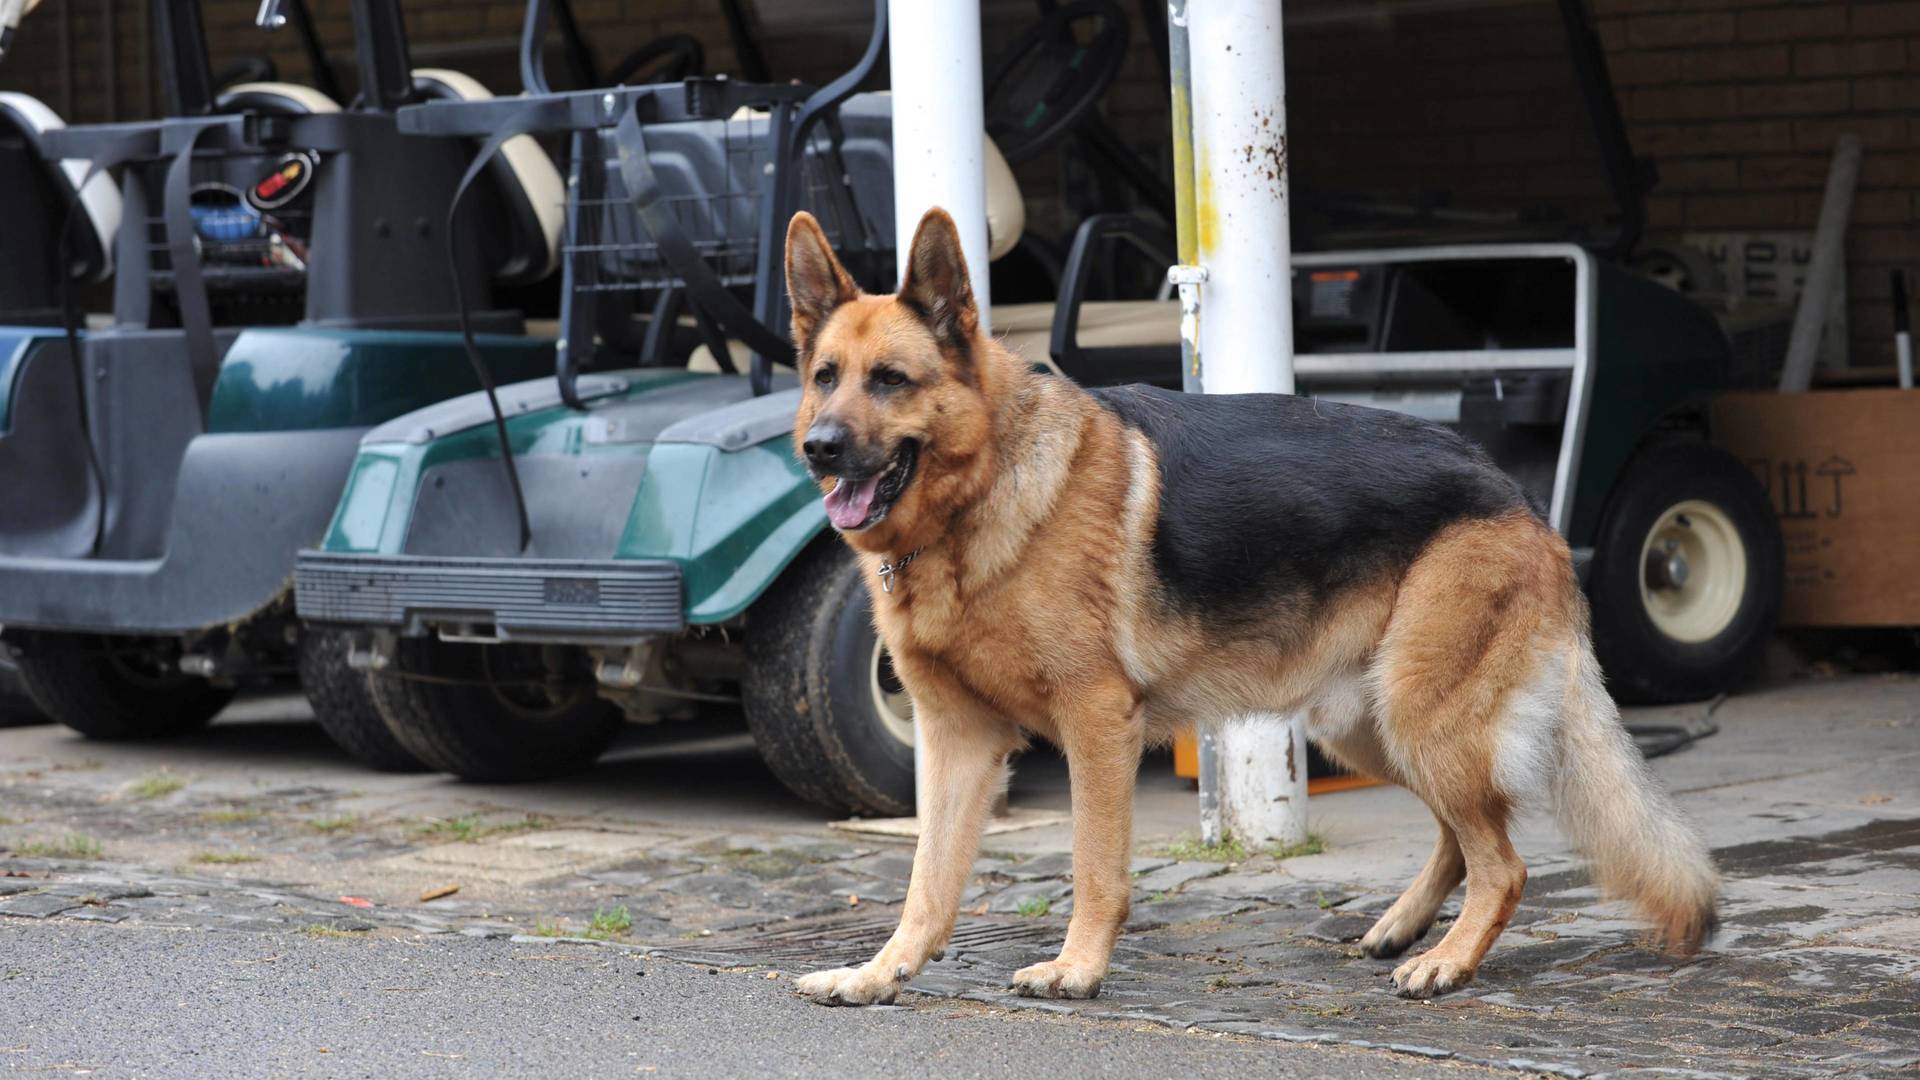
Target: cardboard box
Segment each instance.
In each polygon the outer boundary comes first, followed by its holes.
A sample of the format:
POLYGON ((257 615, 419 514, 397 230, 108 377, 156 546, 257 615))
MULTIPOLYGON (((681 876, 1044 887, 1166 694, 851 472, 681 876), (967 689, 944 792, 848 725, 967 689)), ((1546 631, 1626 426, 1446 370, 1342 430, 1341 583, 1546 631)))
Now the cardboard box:
POLYGON ((1786 588, 1781 624, 1792 626, 1879 626, 1920 625, 1920 390, 1868 389, 1798 393, 1746 392, 1723 395, 1711 409, 1716 441, 1747 463, 1768 490, 1785 537, 1786 588))

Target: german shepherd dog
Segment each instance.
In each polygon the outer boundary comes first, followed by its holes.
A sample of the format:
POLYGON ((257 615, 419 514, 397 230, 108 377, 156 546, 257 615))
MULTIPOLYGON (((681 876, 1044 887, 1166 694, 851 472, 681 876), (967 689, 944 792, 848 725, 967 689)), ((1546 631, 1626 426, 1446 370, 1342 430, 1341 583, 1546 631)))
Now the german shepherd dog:
POLYGON ((920 221, 896 296, 862 295, 809 214, 796 215, 787 233, 786 270, 803 392, 794 439, 824 494, 826 514, 863 563, 877 627, 912 698, 924 761, 920 837, 899 928, 868 964, 805 975, 797 991, 823 1004, 884 1003, 943 949, 1010 756, 1036 733, 1063 749, 1071 771, 1074 908, 1059 957, 1013 974, 1020 995, 1087 999, 1098 992, 1129 911, 1132 796, 1142 750, 1196 724, 1257 712, 1307 712, 1309 736, 1341 763, 1415 792, 1439 821, 1438 843, 1415 881, 1360 941, 1366 956, 1396 957, 1425 934, 1448 895, 1465 880, 1463 910, 1439 943, 1392 972, 1399 994, 1423 999, 1465 986, 1519 904, 1528 872, 1508 838, 1514 810, 1548 802, 1606 889, 1633 902, 1670 949, 1692 952, 1713 926, 1718 880, 1704 847, 1642 764, 1601 681, 1568 548, 1486 456, 1445 428, 1394 413, 1278 395, 1195 396, 1136 386, 1093 392, 1031 366, 983 333, 954 222, 937 208, 920 221))

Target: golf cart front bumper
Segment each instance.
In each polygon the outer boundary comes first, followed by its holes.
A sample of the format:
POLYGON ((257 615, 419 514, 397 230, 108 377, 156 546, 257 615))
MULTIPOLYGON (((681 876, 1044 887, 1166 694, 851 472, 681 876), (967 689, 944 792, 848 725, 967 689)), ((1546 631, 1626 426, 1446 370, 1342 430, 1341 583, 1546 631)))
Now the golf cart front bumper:
POLYGON ((599 643, 633 642, 686 629, 681 566, 672 560, 588 560, 390 555, 306 550, 298 556, 295 577, 296 601, 301 617, 313 622, 392 630, 409 636, 446 629, 508 641, 599 643))

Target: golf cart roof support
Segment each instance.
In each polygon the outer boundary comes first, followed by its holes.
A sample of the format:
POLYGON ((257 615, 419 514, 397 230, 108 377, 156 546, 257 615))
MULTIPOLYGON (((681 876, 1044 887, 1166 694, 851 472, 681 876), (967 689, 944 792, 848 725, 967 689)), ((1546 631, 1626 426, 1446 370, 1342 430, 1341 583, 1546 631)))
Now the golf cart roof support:
POLYGON ((582 35, 570 0, 529 0, 524 18, 520 46, 520 72, 524 90, 530 94, 553 94, 545 69, 545 45, 548 22, 550 15, 559 25, 569 67, 577 89, 589 89, 600 85, 601 76, 594 54, 582 35))
POLYGON ((932 207, 944 207, 957 224, 984 332, 990 332, 984 149, 985 129, 980 0, 890 0, 889 11, 893 30, 890 52, 893 115, 894 209, 902 274, 913 234, 923 214, 932 207))
POLYGON ((305 0, 283 0, 282 6, 288 22, 292 24, 308 63, 310 80, 315 88, 338 103, 346 100, 334 69, 327 57, 305 0))
POLYGON ((1603 253, 1620 262, 1630 257, 1645 228, 1645 193, 1655 179, 1649 163, 1640 162, 1633 155, 1606 62, 1605 53, 1582 0, 1558 0, 1566 35, 1568 52, 1582 102, 1586 108, 1607 183, 1621 216, 1618 233, 1603 253))
POLYGON ((356 30, 356 49, 360 75, 362 107, 381 112, 389 112, 415 99, 412 66, 399 0, 354 0, 354 23, 356 30))
MULTIPOLYGON (((1207 393, 1294 392, 1285 74, 1281 0, 1209 0, 1199 4, 1169 6, 1170 33, 1185 37, 1186 84, 1172 87, 1176 100, 1186 92, 1195 194, 1192 217, 1181 217, 1183 252, 1192 251, 1198 265, 1180 268, 1197 295, 1201 389, 1207 393)), ((1307 761, 1303 717, 1262 716, 1224 726, 1212 741, 1213 761, 1202 763, 1202 776, 1215 782, 1202 793, 1203 835, 1231 834, 1249 843, 1297 843, 1307 838, 1307 761)))
POLYGON ((743 78, 750 82, 771 82, 770 70, 740 0, 721 0, 720 5, 727 25, 729 38, 735 52, 736 64, 743 78))
POLYGON ((199 3, 180 3, 173 0, 153 0, 152 6, 155 35, 155 51, 161 65, 160 82, 167 92, 169 112, 171 116, 199 116, 211 112, 216 99, 201 11, 199 3))

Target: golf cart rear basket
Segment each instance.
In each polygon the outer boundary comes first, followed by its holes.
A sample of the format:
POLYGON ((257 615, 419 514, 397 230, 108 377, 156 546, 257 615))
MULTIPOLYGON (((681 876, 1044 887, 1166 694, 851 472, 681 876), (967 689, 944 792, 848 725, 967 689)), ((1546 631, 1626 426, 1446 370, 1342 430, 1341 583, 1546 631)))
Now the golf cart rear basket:
POLYGON ((570 142, 558 373, 563 401, 578 409, 575 379, 581 371, 610 362, 651 366, 673 362, 684 315, 721 370, 735 372, 729 339, 751 349, 754 393, 768 391, 773 364, 790 362, 782 263, 785 228, 796 210, 811 210, 862 277, 871 278, 892 266, 890 116, 883 100, 845 101, 871 65, 862 65, 825 89, 702 78, 674 83, 474 102, 437 102, 402 110, 400 124, 408 133, 486 137, 492 146, 511 133, 567 134, 570 142))
POLYGON ((302 318, 313 218, 310 182, 320 155, 289 143, 252 117, 235 116, 176 121, 166 133, 136 133, 131 124, 100 136, 75 130, 69 141, 83 141, 126 171, 124 234, 118 242, 122 289, 143 284, 172 316, 156 318, 158 326, 178 321, 182 286, 177 263, 191 252, 215 325, 287 325, 302 318), (176 163, 186 171, 176 179, 176 163))

